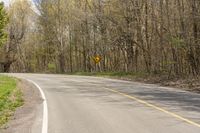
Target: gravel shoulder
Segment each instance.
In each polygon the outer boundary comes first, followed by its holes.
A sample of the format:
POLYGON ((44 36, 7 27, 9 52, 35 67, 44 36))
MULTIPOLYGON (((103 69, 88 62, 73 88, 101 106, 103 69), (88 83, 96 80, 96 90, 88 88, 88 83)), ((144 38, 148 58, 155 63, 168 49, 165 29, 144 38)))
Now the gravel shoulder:
POLYGON ((42 115, 42 98, 41 98, 39 90, 33 85, 27 81, 23 80, 20 80, 19 84, 18 82, 18 88, 22 88, 21 89, 23 93, 24 105, 16 110, 15 114, 14 115, 8 123, 3 129, 0 129, 0 132, 3 133, 38 133, 41 131, 42 115))

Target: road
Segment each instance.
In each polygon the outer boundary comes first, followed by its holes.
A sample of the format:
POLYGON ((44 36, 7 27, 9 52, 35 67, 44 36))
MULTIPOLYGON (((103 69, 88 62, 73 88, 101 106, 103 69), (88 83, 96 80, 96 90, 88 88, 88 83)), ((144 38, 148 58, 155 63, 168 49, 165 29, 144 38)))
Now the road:
POLYGON ((82 76, 57 75, 29 74, 11 74, 14 76, 20 78, 24 78, 35 82, 43 91, 46 98, 48 109, 48 133, 200 133, 200 95, 175 89, 160 87, 156 85, 152 85, 126 81, 102 78, 82 76))

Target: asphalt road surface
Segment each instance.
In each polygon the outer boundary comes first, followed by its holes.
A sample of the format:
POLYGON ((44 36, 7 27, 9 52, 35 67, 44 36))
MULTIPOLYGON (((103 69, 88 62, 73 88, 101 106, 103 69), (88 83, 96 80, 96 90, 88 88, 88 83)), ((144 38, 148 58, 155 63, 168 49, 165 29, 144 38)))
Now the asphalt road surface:
MULTIPOLYGON (((160 87, 156 85, 151 85, 133 82, 124 81, 111 79, 81 76, 58 75, 26 74, 11 74, 16 77, 30 80, 36 83, 43 91, 46 98, 48 109, 48 131, 43 128, 43 133, 47 132, 50 133, 200 133, 200 95, 175 89, 160 87)), ((44 122, 38 125, 44 126, 44 122)))

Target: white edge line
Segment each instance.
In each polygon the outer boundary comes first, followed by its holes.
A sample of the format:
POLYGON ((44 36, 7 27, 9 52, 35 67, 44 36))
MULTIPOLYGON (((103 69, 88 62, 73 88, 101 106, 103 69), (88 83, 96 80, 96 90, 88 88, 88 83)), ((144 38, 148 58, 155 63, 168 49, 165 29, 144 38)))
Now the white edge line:
POLYGON ((34 84, 39 90, 41 94, 43 101, 43 116, 42 129, 42 133, 48 133, 48 110, 47 103, 45 95, 43 91, 39 85, 33 81, 28 79, 25 79, 28 81, 34 84))

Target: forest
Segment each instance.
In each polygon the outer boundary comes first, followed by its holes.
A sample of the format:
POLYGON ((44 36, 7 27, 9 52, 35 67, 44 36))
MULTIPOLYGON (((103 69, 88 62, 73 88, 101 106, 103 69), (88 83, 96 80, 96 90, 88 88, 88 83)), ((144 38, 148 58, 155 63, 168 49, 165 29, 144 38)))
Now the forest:
POLYGON ((13 0, 8 6, 0 5, 0 68, 2 72, 20 72, 43 73, 62 73, 85 72, 109 72, 146 73, 152 75, 165 75, 168 77, 186 77, 190 76, 195 77, 200 77, 200 0, 34 0, 34 4, 28 0, 13 0), (94 58, 99 57, 101 62, 95 62, 94 58))

